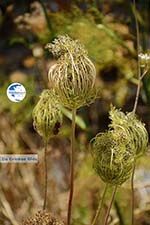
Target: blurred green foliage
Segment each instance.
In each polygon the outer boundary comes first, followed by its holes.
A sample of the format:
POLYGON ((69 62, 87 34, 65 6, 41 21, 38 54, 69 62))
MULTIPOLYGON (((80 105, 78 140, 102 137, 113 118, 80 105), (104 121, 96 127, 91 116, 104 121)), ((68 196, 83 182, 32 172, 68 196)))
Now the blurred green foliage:
POLYGON ((0 113, 4 112, 5 113, 9 115, 9 116, 16 125, 22 123, 20 124, 24 124, 28 122, 31 118, 31 116, 34 105, 36 93, 36 89, 34 80, 30 78, 25 83, 21 83, 25 86, 27 93, 27 94, 24 100, 18 103, 14 103, 9 100, 6 94, 7 89, 10 84, 11 83, 7 81, 1 88, 0 103, 1 101, 0 113))
MULTIPOLYGON (((137 78, 136 74, 137 68, 135 42, 135 27, 133 15, 131 13, 131 5, 128 1, 118 0, 109 1, 99 0, 95 1, 85 0, 67 1, 67 4, 62 4, 62 1, 53 1, 57 5, 57 10, 52 10, 50 6, 51 1, 46 0, 33 2, 24 0, 16 1, 7 0, 0 2, 0 89, 0 119, 2 123, 4 116, 8 119, 10 130, 3 134, 3 127, 1 123, 0 128, 0 146, 3 152, 26 152, 27 150, 35 152, 42 147, 38 137, 33 131, 31 115, 42 89, 50 87, 48 83, 47 74, 48 69, 53 63, 55 59, 44 49, 46 43, 51 41, 58 35, 67 33, 73 38, 78 39, 84 44, 88 51, 89 56, 95 65, 97 70, 97 77, 96 84, 101 88, 101 98, 94 103, 91 107, 80 110, 79 111, 76 123, 78 124, 76 133, 77 139, 76 147, 77 151, 76 158, 76 178, 77 190, 75 190, 74 207, 73 217, 74 217, 73 225, 80 225, 89 224, 94 215, 104 184, 97 178, 92 169, 91 158, 89 154, 88 139, 94 136, 97 131, 104 131, 108 124, 108 117, 107 112, 111 103, 124 108, 125 111, 131 110, 134 99, 137 82, 137 78), (25 87, 27 91, 27 96, 21 103, 13 103, 8 100, 6 93, 8 85, 13 82, 12 73, 17 70, 25 72, 25 80, 21 82, 25 87), (38 52, 41 48, 43 53, 36 56, 33 53, 37 45, 38 52), (6 136, 6 142, 3 143, 4 136, 6 136), (13 139, 8 143, 7 139, 13 139)), ((68 150, 66 142, 61 140, 62 134, 67 139, 70 135, 70 127, 71 113, 66 109, 62 109, 65 117, 62 130, 59 137, 54 142, 54 152, 49 150, 50 155, 49 160, 49 171, 50 175, 49 186, 53 189, 49 194, 49 206, 52 208, 54 200, 57 205, 57 198, 60 199, 68 187, 68 177, 66 177, 68 172, 68 150), (65 188, 62 190, 56 182, 58 175, 64 178, 65 188), (53 171, 53 167, 58 167, 60 174, 53 171)), ((11 206, 16 214, 16 219, 24 216, 16 213, 21 212, 20 208, 21 202, 17 205, 20 200, 20 193, 26 193, 25 198, 27 198, 28 190, 30 191, 34 185, 39 188, 35 195, 42 195, 40 184, 34 181, 30 182, 25 182, 24 186, 15 180, 21 170, 17 168, 9 168, 3 170, 1 177, 2 181, 11 172, 14 176, 14 192, 11 194, 12 182, 8 181, 8 183, 2 182, 6 189, 8 200, 11 200, 11 206)), ((130 192, 127 184, 119 190, 113 212, 119 218, 116 207, 119 207, 125 225, 130 224, 130 213, 128 209, 130 204, 130 192)), ((147 125, 148 130, 150 131, 149 124, 150 115, 149 111, 150 97, 150 80, 149 75, 143 81, 142 97, 139 102, 139 113, 147 125)), ((148 9, 146 1, 139 0, 138 9, 142 6, 142 10, 138 10, 138 16, 141 30, 141 42, 145 51, 147 47, 148 13, 148 9)), ((35 198, 29 193, 29 202, 23 202, 26 211, 33 212, 40 204, 31 200, 35 198)), ((39 175, 41 171, 41 181, 43 175, 40 165, 38 171, 31 171, 26 166, 27 176, 32 175, 39 181, 39 175)), ((145 156, 139 163, 149 170, 149 157, 145 156)), ((111 194, 111 189, 107 196, 104 211, 111 194)), ((59 207, 53 210, 60 213, 62 209, 59 207)))

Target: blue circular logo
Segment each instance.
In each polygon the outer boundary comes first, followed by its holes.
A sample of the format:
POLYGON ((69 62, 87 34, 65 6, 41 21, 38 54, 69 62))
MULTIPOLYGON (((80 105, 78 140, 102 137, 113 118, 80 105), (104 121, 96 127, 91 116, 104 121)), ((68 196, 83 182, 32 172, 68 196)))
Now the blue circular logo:
POLYGON ((22 84, 18 83, 12 83, 7 89, 7 95, 10 101, 15 102, 19 102, 23 100, 25 98, 26 94, 26 90, 24 86, 22 84))

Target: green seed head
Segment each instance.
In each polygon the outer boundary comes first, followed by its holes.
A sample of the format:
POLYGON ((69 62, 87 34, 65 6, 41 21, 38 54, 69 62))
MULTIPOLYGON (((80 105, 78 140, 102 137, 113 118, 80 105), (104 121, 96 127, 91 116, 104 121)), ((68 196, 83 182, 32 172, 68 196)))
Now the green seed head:
POLYGON ((59 99, 63 105, 71 109, 76 108, 76 109, 84 105, 91 103, 97 96, 97 92, 94 87, 96 75, 96 71, 94 65, 88 57, 86 51, 79 41, 73 40, 68 36, 60 36, 56 39, 55 39, 53 43, 46 46, 52 54, 58 58, 57 63, 50 68, 48 76, 49 80, 59 97, 59 99))
POLYGON ((141 122, 133 112, 132 112, 125 114, 119 110, 112 107, 112 108, 110 112, 110 118, 112 122, 111 121, 110 128, 111 128, 115 130, 121 130, 127 134, 129 140, 130 138, 133 144, 133 151, 135 152, 136 156, 137 157, 138 157, 145 153, 146 150, 147 152, 148 146, 148 133, 145 127, 145 124, 141 122))
POLYGON ((104 182, 114 185, 120 185, 126 181, 130 176, 132 172, 134 157, 133 152, 132 154, 131 144, 127 137, 122 131, 116 132, 112 131, 108 131, 108 132, 98 134, 93 140, 92 143, 93 166, 96 172, 101 178, 104 182))
POLYGON ((47 140, 52 136, 56 135, 59 131, 59 129, 62 123, 62 115, 59 104, 53 90, 44 90, 41 95, 39 100, 33 111, 33 124, 35 129, 38 133, 40 135, 46 140, 47 140))

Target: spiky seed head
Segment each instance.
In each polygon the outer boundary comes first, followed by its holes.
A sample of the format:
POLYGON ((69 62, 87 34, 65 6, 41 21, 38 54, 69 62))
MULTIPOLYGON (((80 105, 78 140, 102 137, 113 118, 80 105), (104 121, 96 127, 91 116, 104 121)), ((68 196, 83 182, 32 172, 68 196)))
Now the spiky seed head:
POLYGON ((97 92, 94 86, 95 83, 96 73, 95 67, 91 61, 88 57, 86 51, 79 41, 73 40, 67 35, 63 36, 60 36, 56 39, 55 39, 53 43, 46 46, 58 60, 56 64, 51 67, 48 74, 49 80, 59 97, 59 99, 63 105, 71 109, 76 108, 76 109, 84 105, 91 103, 97 96, 97 92))
POLYGON ((135 152, 136 157, 138 157, 142 155, 147 151, 148 147, 148 133, 145 127, 145 124, 141 122, 133 112, 127 113, 126 114, 117 109, 116 110, 113 106, 110 111, 110 117, 111 121, 110 128, 114 130, 121 130, 126 133, 126 134, 133 144, 133 152, 135 152))
POLYGON ((93 139, 92 144, 91 150, 93 158, 93 165, 94 169, 103 181, 112 185, 120 185, 126 181, 130 176, 132 172, 133 165, 134 159, 134 154, 132 153, 130 140, 129 141, 122 131, 109 131, 104 133, 100 133, 93 139))
POLYGON ((56 96, 53 90, 44 90, 41 95, 39 100, 33 111, 33 124, 35 129, 38 133, 40 135, 46 140, 47 140, 52 136, 56 135, 59 131, 60 126, 61 128, 62 122, 62 115, 58 101, 56 96))
POLYGON ((48 212, 44 211, 38 211, 35 216, 30 217, 24 220, 21 225, 65 225, 64 222, 57 218, 52 214, 48 212))

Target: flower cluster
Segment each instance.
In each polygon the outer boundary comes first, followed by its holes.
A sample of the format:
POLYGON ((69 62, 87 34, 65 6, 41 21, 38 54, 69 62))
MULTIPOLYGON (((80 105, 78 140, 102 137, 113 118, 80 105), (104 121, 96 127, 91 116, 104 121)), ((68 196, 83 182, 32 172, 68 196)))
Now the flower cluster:
POLYGON ((140 65, 141 67, 145 68, 146 67, 150 67, 150 52, 146 52, 148 53, 140 53, 138 57, 139 57, 140 65))

